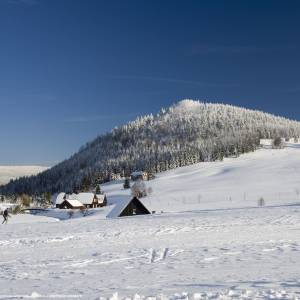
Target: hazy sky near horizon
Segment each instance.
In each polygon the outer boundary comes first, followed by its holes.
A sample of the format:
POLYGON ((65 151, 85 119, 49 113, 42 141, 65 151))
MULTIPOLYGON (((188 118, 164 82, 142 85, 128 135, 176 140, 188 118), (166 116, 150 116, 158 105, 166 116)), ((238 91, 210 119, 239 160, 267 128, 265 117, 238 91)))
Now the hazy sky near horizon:
POLYGON ((197 99, 210 102, 220 102, 263 110, 272 113, 300 120, 300 81, 300 1, 258 1, 224 1, 118 0, 107 1, 95 0, 0 0, 0 164, 33 164, 52 165, 70 156, 83 144, 97 136, 140 115, 156 112, 184 98, 197 99))

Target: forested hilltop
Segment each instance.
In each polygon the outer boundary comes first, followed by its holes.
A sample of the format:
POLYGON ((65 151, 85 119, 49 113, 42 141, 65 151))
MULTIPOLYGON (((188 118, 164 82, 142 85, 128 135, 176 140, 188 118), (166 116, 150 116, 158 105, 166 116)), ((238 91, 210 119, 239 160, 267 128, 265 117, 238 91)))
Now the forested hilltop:
POLYGON ((148 115, 141 117, 121 127, 113 129, 110 133, 100 136, 91 142, 82 147, 80 151, 66 160, 36 176, 19 178, 0 188, 0 194, 41 194, 47 192, 52 193, 62 191, 69 192, 82 190, 95 185, 109 180, 116 174, 126 176, 134 170, 142 170, 154 173, 178 167, 205 161, 221 160, 225 157, 255 150, 259 145, 260 138, 272 138, 279 137, 292 138, 300 136, 300 123, 288 119, 257 111, 221 104, 204 103, 191 100, 184 100, 166 109, 162 109, 157 115, 148 115))

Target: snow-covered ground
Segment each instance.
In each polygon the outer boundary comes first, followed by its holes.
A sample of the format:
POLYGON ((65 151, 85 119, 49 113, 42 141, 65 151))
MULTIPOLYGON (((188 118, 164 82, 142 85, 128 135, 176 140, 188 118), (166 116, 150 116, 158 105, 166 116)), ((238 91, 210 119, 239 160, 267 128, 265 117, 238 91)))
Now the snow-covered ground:
POLYGON ((34 175, 43 171, 47 169, 49 167, 39 166, 0 166, 0 185, 3 184, 8 183, 11 179, 15 179, 19 177, 26 176, 34 175))
MULTIPOLYGON (((277 205, 291 203, 300 202, 300 144, 289 143, 286 148, 278 150, 274 150, 267 146, 255 152, 243 155, 237 158, 228 158, 223 161, 201 163, 176 169, 159 174, 156 179, 148 182, 147 185, 153 189, 152 195, 144 199, 145 204, 153 210, 158 212, 162 210, 166 212, 178 212, 196 210, 223 208, 256 207, 259 198, 263 197, 266 205, 277 205)), ((102 189, 110 194, 109 201, 114 202, 123 197, 128 197, 130 191, 122 189, 123 182, 116 182, 113 184, 109 184, 102 189)), ((267 140, 263 143, 268 145, 267 140)))
MULTIPOLYGON (((297 190, 300 186, 300 147, 291 143, 288 148, 281 150, 263 149, 237 158, 227 159, 222 162, 206 163, 181 168, 160 174, 156 179, 147 184, 153 188, 153 194, 143 201, 160 214, 106 220, 105 215, 110 208, 96 209, 90 216, 68 219, 60 217, 56 209, 48 216, 17 215, 11 218, 8 225, 0 226, 0 299, 28 297, 37 298, 68 298, 99 299, 104 296, 119 299, 126 297, 163 299, 300 299, 300 207, 297 190), (258 197, 265 197, 266 207, 257 207, 258 197)), ((102 186, 112 203, 127 196, 129 192, 121 189, 121 181, 102 186)))

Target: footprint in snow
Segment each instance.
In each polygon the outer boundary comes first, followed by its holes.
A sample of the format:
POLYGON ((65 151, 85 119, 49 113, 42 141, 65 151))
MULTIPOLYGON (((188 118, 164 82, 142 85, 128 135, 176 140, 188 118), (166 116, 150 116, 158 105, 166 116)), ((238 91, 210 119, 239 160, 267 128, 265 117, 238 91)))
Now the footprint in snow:
POLYGON ((237 255, 242 253, 240 252, 228 252, 224 253, 224 255, 237 255))
POLYGON ((207 257, 209 258, 204 258, 204 261, 213 261, 219 259, 219 257, 207 257))
POLYGON ((276 248, 266 248, 261 251, 265 252, 269 252, 276 251, 276 248))

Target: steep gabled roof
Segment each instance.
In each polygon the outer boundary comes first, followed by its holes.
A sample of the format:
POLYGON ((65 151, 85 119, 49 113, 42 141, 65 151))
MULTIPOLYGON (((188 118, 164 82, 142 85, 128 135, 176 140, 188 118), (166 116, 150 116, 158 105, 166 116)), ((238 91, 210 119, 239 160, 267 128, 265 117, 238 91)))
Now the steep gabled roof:
POLYGON ((127 199, 122 199, 118 201, 119 202, 115 204, 113 208, 109 213, 107 216, 107 218, 114 218, 119 217, 119 216, 123 210, 124 210, 131 200, 131 198, 125 198, 127 199))
POLYGON ((150 213, 143 203, 142 202, 142 201, 136 198, 126 198, 121 200, 117 203, 116 203, 114 207, 109 213, 107 216, 107 218, 116 218, 120 216, 121 216, 122 213, 130 203, 132 201, 135 199, 141 203, 141 204, 149 214, 151 214, 150 213))
POLYGON ((66 194, 67 193, 62 192, 58 194, 56 200, 55 204, 61 204, 65 199, 64 198, 66 194))

